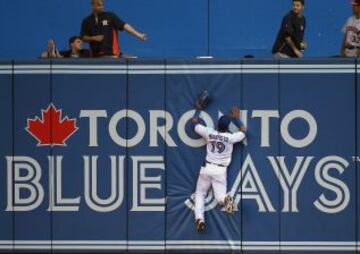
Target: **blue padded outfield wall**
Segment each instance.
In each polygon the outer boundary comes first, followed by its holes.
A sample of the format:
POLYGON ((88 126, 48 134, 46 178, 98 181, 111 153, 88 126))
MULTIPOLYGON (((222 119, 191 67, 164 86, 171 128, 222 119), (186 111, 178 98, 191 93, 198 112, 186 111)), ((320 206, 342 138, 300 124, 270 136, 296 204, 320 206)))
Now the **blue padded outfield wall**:
POLYGON ((0 61, 0 251, 8 252, 32 251, 36 253, 58 251, 70 253, 77 251, 132 253, 202 251, 206 253, 217 251, 285 253, 315 253, 331 251, 335 253, 354 253, 360 249, 359 194, 360 175, 358 171, 360 161, 359 146, 359 65, 353 60, 275 61, 271 60, 179 60, 156 59, 127 61, 0 61), (201 115, 208 126, 214 126, 220 114, 226 114, 233 104, 242 109, 242 118, 249 131, 247 141, 234 149, 233 161, 228 170, 228 190, 234 198, 236 210, 233 215, 228 215, 217 206, 210 191, 206 203, 206 232, 200 235, 195 231, 192 207, 196 180, 205 155, 204 143, 190 128, 189 120, 193 114, 193 99, 204 89, 210 91, 213 101, 201 115))
MULTIPOLYGON (((120 33, 120 46, 124 53, 133 55, 151 57, 189 57, 207 55, 211 55, 215 57, 240 57, 250 54, 260 57, 267 57, 271 55, 271 49, 283 16, 291 9, 291 0, 152 0, 105 0, 105 8, 114 12, 138 29, 147 33, 149 40, 144 43, 125 33, 120 33)), ((57 43, 59 49, 66 49, 68 45, 68 39, 73 35, 79 34, 82 19, 90 13, 90 0, 35 0, 31 1, 21 0, 0 0, 0 7, 1 11, 0 20, 2 34, 0 42, 0 58, 18 59, 38 57, 47 46, 47 40, 52 37, 57 43)), ((351 14, 351 0, 306 0, 306 7, 307 27, 305 36, 309 47, 304 56, 316 57, 331 56, 339 54, 342 38, 341 28, 351 14)))

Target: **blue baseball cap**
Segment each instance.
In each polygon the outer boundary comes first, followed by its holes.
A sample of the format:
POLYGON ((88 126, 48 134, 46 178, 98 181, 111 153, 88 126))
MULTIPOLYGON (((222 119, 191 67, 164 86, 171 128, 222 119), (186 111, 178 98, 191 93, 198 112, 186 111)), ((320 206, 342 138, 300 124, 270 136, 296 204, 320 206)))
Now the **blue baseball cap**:
POLYGON ((224 115, 223 116, 222 115, 218 121, 218 131, 223 132, 224 132, 228 131, 231 120, 230 116, 224 115))

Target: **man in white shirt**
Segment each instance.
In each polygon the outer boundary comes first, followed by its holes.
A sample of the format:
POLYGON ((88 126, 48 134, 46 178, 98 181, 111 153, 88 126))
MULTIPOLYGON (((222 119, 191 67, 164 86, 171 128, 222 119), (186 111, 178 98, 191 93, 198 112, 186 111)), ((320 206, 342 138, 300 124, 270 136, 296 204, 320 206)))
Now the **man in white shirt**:
POLYGON ((217 130, 205 126, 199 123, 199 118, 195 116, 193 119, 194 127, 195 132, 204 138, 207 142, 207 153, 204 165, 205 166, 201 167, 196 187, 195 198, 195 216, 196 228, 198 232, 203 232, 205 228, 204 208, 205 198, 209 189, 212 186, 215 198, 219 205, 224 205, 226 212, 231 213, 233 212, 233 201, 231 196, 227 194, 227 168, 231 162, 233 149, 233 145, 242 141, 245 137, 245 129, 240 120, 240 110, 234 106, 231 110, 231 116, 222 116, 219 120, 217 130), (233 119, 235 123, 239 127, 239 131, 234 133, 229 133, 229 125, 233 119))
POLYGON ((344 57, 359 57, 360 55, 360 0, 354 0, 353 2, 352 0, 352 5, 353 15, 350 17, 348 19, 342 30, 343 34, 344 32, 344 37, 341 49, 341 56, 344 57))

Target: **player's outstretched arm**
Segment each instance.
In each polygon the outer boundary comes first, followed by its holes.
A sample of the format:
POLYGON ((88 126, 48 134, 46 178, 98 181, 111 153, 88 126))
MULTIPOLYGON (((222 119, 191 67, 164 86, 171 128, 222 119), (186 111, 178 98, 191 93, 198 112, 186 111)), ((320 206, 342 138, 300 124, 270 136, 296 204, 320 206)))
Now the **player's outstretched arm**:
POLYGON ((240 110, 235 106, 234 105, 231 109, 230 116, 233 121, 237 127, 238 127, 240 131, 245 133, 246 132, 246 128, 242 122, 240 118, 240 110))
POLYGON ((239 129, 239 131, 232 134, 231 141, 231 142, 236 143, 240 142, 249 135, 245 127, 240 118, 240 110, 235 106, 234 105, 231 109, 230 116, 232 120, 239 129))
POLYGON ((193 117, 192 120, 193 123, 199 123, 200 121, 200 114, 203 109, 203 108, 200 103, 199 100, 196 100, 195 103, 195 112, 193 117))
POLYGON ((200 119, 200 115, 201 111, 205 109, 208 104, 209 104, 210 98, 209 92, 206 90, 205 90, 201 93, 199 94, 194 103, 195 111, 194 115, 191 120, 192 126, 195 132, 200 135, 204 137, 206 136, 206 129, 205 125, 201 124, 200 119))
POLYGON ((196 125, 199 124, 200 124, 200 118, 201 110, 197 108, 196 107, 195 112, 192 118, 191 117, 192 128, 195 129, 196 125))
POLYGON ((194 105, 195 109, 195 112, 193 117, 191 120, 193 124, 194 129, 197 123, 198 125, 200 122, 200 115, 201 111, 205 108, 209 101, 209 95, 207 91, 208 90, 204 90, 198 97, 195 101, 194 105))

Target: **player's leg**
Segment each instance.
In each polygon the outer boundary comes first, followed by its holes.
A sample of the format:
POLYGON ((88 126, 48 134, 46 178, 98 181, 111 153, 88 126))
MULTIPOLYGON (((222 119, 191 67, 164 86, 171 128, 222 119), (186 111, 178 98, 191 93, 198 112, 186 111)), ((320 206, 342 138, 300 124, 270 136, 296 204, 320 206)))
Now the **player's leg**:
POLYGON ((225 200, 227 187, 227 183, 226 174, 220 174, 218 175, 214 175, 212 176, 211 181, 214 193, 215 198, 218 204, 223 206, 225 204, 225 200))
POLYGON ((211 180, 209 176, 205 174, 200 174, 197 181, 195 196, 195 202, 194 209, 196 225, 198 231, 200 232, 204 230, 205 224, 205 219, 204 215, 205 207, 204 209, 205 203, 205 199, 208 191, 211 185, 211 180))
POLYGON ((212 180, 211 180, 215 198, 218 204, 224 206, 226 212, 231 213, 233 212, 233 201, 231 196, 226 193, 227 189, 227 177, 226 173, 222 174, 212 176, 212 180))
POLYGON ((205 174, 199 174, 199 176, 197 182, 195 196, 195 204, 194 209, 195 215, 195 219, 200 219, 204 221, 205 221, 204 216, 204 210, 205 200, 207 193, 210 188, 211 184, 211 181, 209 176, 205 174))

